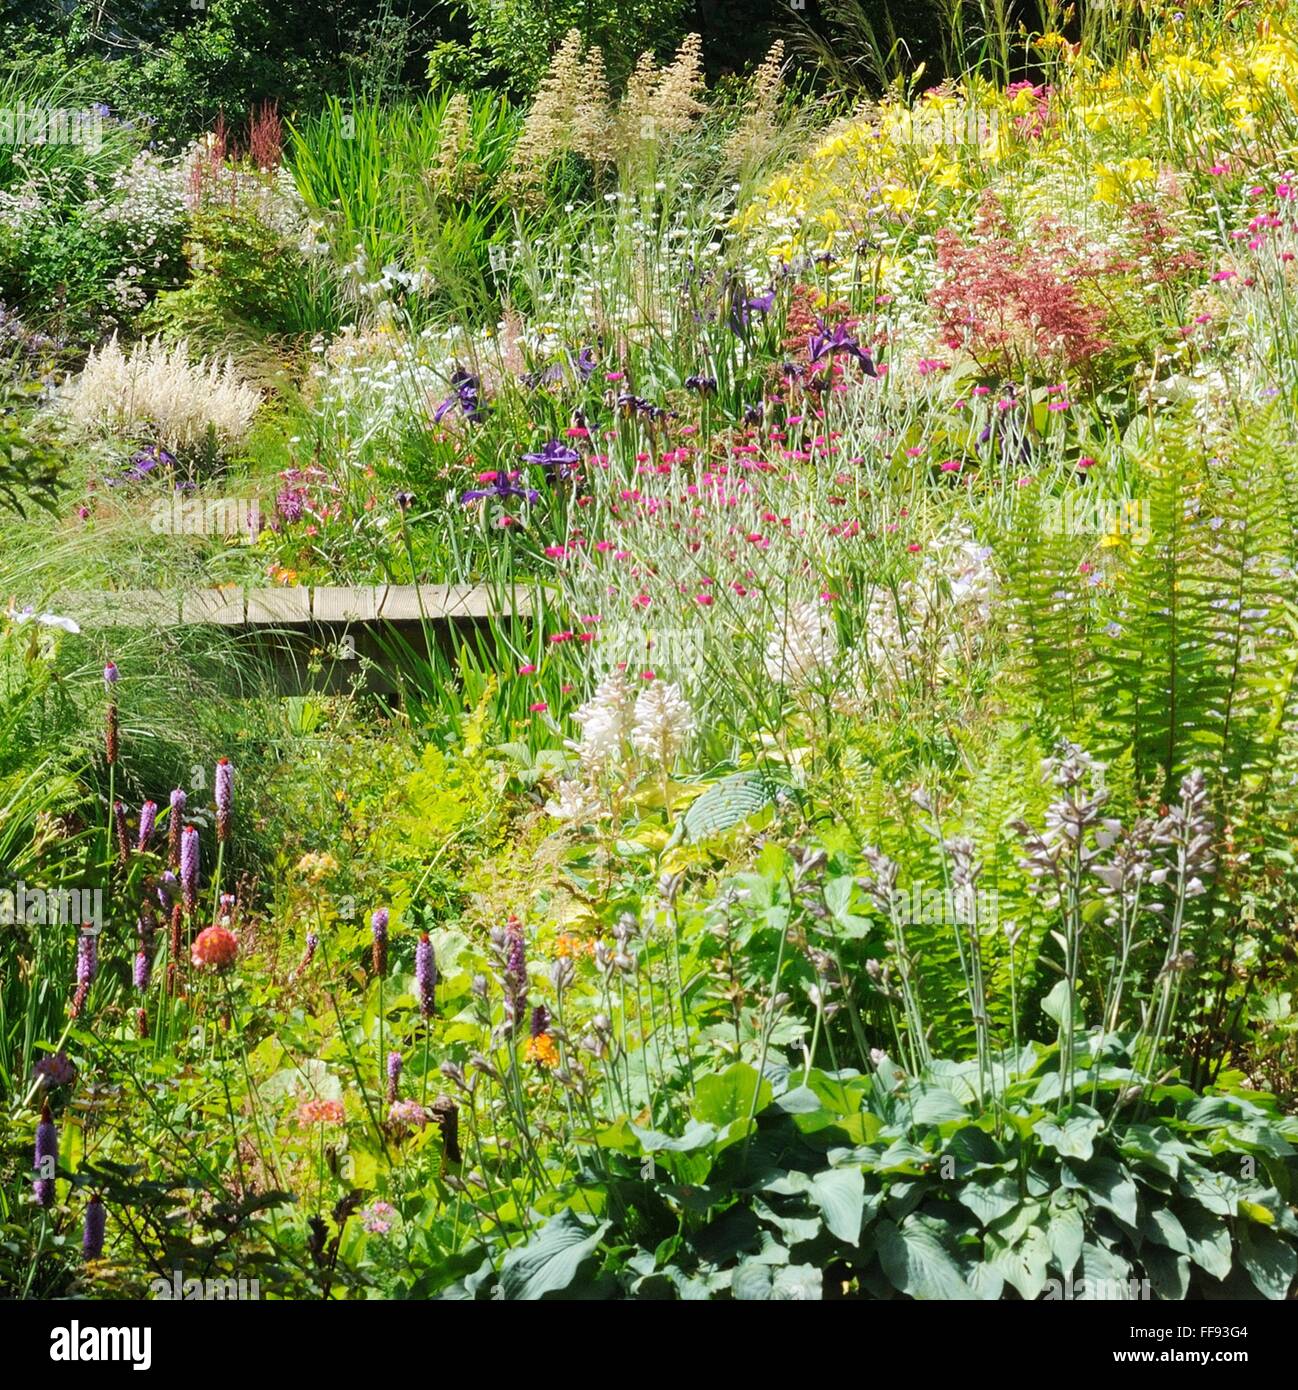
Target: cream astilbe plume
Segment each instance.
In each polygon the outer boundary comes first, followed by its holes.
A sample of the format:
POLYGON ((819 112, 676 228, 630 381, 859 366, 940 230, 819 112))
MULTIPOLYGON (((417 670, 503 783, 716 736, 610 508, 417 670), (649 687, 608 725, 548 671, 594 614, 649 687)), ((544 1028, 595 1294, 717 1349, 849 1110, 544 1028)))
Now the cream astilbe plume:
POLYGON ((468 98, 464 93, 456 93, 449 100, 443 115, 438 134, 438 147, 436 163, 427 173, 426 180, 435 190, 450 192, 468 192, 481 177, 481 170, 467 157, 471 147, 470 134, 470 110, 468 98))
POLYGON ((739 167, 762 156, 771 145, 775 136, 776 113, 782 90, 785 49, 783 40, 776 40, 750 80, 749 95, 736 128, 727 142, 725 153, 727 163, 733 167, 739 167))
POLYGON ((636 752, 665 770, 669 769, 695 726, 694 714, 678 685, 670 681, 656 680, 637 698, 631 735, 632 745, 636 752))
POLYGON ((764 661, 767 674, 772 681, 795 689, 804 686, 819 673, 832 665, 838 653, 837 629, 831 613, 823 601, 811 600, 796 605, 787 613, 785 623, 771 635, 766 648, 764 661))
POLYGON ((568 31, 537 91, 514 149, 506 176, 506 185, 515 192, 535 194, 546 169, 553 160, 573 149, 572 94, 581 88, 584 81, 581 33, 575 28, 568 31))
POLYGON ((632 731, 635 708, 634 696, 623 672, 615 670, 608 673, 601 681, 592 698, 575 711, 573 718, 582 731, 580 739, 573 745, 583 770, 590 776, 596 776, 622 761, 624 746, 632 731))
POLYGON ((607 814, 597 791, 579 779, 562 779, 557 784, 555 797, 546 802, 545 807, 547 814, 570 825, 578 826, 596 822, 607 814))
POLYGON ((74 425, 89 433, 106 433, 137 439, 145 436, 174 453, 202 444, 213 431, 223 445, 237 444, 246 437, 262 398, 236 374, 232 359, 190 361, 188 343, 182 340, 169 349, 160 338, 142 341, 125 354, 115 335, 106 345, 90 354, 81 374, 69 391, 68 411, 74 425))

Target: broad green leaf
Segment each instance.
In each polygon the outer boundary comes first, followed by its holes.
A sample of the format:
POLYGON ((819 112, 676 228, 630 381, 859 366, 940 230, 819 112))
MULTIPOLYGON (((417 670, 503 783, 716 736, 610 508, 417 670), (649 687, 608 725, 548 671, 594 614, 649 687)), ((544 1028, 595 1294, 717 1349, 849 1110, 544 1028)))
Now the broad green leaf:
POLYGON ((864 1176, 858 1167, 825 1170, 814 1176, 808 1190, 808 1195, 821 1211, 826 1227, 838 1238, 852 1245, 859 1244, 864 1206, 864 1176))
POLYGON ((1241 1223, 1238 1233, 1240 1259, 1255 1287, 1267 1299, 1278 1301, 1286 1299, 1298 1269, 1298 1252, 1285 1240, 1271 1231, 1250 1223, 1241 1223))
POLYGON ((1085 1233, 1082 1213, 1076 1206, 1052 1203, 1046 1226, 1047 1240, 1061 1274, 1068 1275, 1074 1268, 1081 1254, 1085 1233))
POLYGON ((746 1120, 750 1114, 758 1113, 771 1102, 772 1090, 769 1082, 752 1067, 744 1063, 735 1062, 723 1072, 706 1075, 698 1082, 693 1109, 697 1119, 722 1128, 736 1120, 746 1120))
POLYGON ((1062 1168, 1062 1180, 1065 1186, 1085 1192, 1094 1204, 1107 1210, 1129 1226, 1135 1227, 1138 1216, 1138 1202, 1136 1185, 1125 1168, 1109 1157, 1103 1157, 1084 1164, 1076 1161, 1063 1163, 1062 1168))
POLYGON ((1227 1278, 1232 1266, 1232 1246, 1230 1228, 1219 1218, 1213 1216, 1197 1205, 1188 1204, 1178 1211, 1178 1217, 1186 1236, 1190 1259, 1214 1279, 1223 1280, 1227 1278))
POLYGON ((1008 1176, 1003 1176, 989 1183, 980 1182, 975 1179, 965 1183, 957 1195, 957 1200, 975 1215, 984 1226, 1004 1216, 1018 1206, 1021 1199, 1017 1182, 1008 1176))
POLYGON ((536 1300, 568 1289, 577 1275, 582 1263, 594 1253, 610 1223, 604 1222, 593 1230, 584 1225, 570 1209, 565 1209, 545 1223, 527 1244, 507 1252, 503 1262, 500 1281, 506 1300, 536 1300))
POLYGON ((1074 1297, 1080 1301, 1129 1301, 1137 1296, 1131 1285, 1131 1267, 1125 1259, 1093 1242, 1087 1242, 1082 1249, 1082 1278, 1074 1283, 1074 1297))
POLYGON ((987 1258, 992 1267, 1014 1287, 1025 1301, 1035 1301, 1044 1290, 1051 1253, 1046 1233, 1039 1225, 1033 1225, 1012 1248, 1006 1248, 993 1233, 986 1237, 987 1258))
POLYGON ((1058 1152, 1061 1156, 1086 1161, 1092 1157, 1095 1138, 1103 1127, 1103 1119, 1097 1115, 1075 1114, 1067 1119, 1062 1126, 1052 1119, 1043 1119, 1034 1126, 1034 1131, 1042 1143, 1058 1152))
POLYGON ((968 1111, 952 1093, 943 1087, 930 1085, 922 1088, 914 1105, 913 1116, 915 1124, 940 1124, 950 1122, 962 1122, 968 1119, 968 1111))
POLYGON ((955 1260, 934 1234, 912 1216, 900 1227, 885 1219, 877 1228, 876 1245, 885 1273, 897 1289, 918 1300, 970 1300, 975 1296, 962 1276, 955 1260))

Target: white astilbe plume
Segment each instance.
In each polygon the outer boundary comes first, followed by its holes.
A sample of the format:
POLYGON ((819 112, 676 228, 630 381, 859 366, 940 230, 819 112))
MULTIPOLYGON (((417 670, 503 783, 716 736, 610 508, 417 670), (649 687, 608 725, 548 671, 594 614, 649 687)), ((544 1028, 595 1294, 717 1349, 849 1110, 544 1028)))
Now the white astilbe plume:
POLYGON ((614 669, 602 679, 593 696, 574 713, 573 720, 582 730, 580 739, 573 745, 583 770, 594 777, 622 760, 625 743, 631 735, 635 708, 634 696, 623 672, 614 669))
POLYGON ((815 675, 833 664, 838 652, 837 630, 831 613, 826 605, 818 600, 810 600, 796 605, 788 611, 784 625, 772 634, 765 651, 765 667, 770 680, 795 688, 805 686, 815 675))
POLYGON ((631 739, 635 751, 665 769, 670 768, 695 725, 693 712, 677 684, 669 681, 656 680, 640 694, 636 702, 631 739))
POLYGON ((69 391, 68 410, 74 424, 89 433, 109 433, 133 440, 149 439, 176 453, 202 443, 212 430, 223 445, 237 444, 247 436, 261 396, 237 376, 231 359, 190 362, 187 344, 182 340, 169 349, 159 337, 136 344, 127 355, 115 337, 90 355, 81 374, 69 391))
POLYGON ((579 779, 562 779, 557 784, 555 797, 546 802, 545 810, 552 817, 576 826, 587 824, 601 819, 606 813, 597 791, 579 779))

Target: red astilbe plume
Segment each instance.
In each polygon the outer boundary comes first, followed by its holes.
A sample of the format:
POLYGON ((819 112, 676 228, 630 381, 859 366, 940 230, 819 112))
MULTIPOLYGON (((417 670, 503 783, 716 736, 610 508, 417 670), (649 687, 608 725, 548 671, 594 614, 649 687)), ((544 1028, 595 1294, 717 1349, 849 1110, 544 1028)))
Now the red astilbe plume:
POLYGON ((1029 364, 1047 372, 1083 366, 1110 345, 1104 335, 1106 310, 1086 297, 1082 287, 1107 271, 1105 266, 1073 251, 1067 244, 1067 230, 1050 223, 1037 225, 1032 243, 1013 238, 1000 205, 988 197, 980 212, 973 239, 965 242, 947 228, 937 232, 939 282, 929 295, 947 347, 967 350, 985 371, 1013 375, 1029 364))
POLYGON ((247 156, 257 170, 270 171, 278 167, 282 160, 283 128, 274 102, 267 102, 255 109, 250 120, 247 156))

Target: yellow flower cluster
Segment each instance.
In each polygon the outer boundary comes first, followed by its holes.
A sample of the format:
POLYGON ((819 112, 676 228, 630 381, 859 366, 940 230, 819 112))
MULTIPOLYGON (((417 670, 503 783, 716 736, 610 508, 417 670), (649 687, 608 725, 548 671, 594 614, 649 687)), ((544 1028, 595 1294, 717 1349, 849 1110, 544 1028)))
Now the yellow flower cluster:
POLYGON ((737 224, 755 253, 784 260, 842 246, 861 237, 868 221, 925 217, 947 222, 1012 170, 1024 189, 1065 176, 1081 200, 1115 203, 1150 196, 1162 170, 1198 167, 1255 144, 1267 125, 1281 120, 1298 105, 1298 35, 1280 5, 1254 7, 1248 24, 1226 33, 1176 21, 1157 33, 1146 47, 1105 68, 1055 35, 1044 35, 1033 45, 1051 63, 1048 100, 1044 89, 1020 84, 1005 91, 973 77, 906 101, 895 91, 827 131, 806 159, 772 179, 740 213, 737 224))

